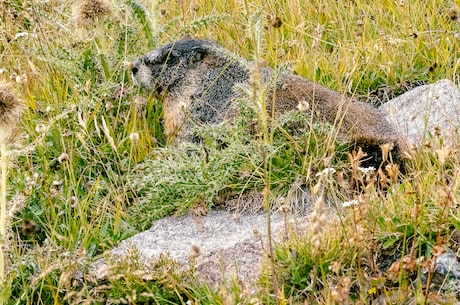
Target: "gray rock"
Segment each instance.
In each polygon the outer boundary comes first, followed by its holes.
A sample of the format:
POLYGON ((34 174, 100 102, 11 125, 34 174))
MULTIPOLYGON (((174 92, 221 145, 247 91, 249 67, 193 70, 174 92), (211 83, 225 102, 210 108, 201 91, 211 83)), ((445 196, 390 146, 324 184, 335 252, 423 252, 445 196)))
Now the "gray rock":
MULTIPOLYGON (((139 255, 143 263, 139 274, 144 274, 148 277, 149 262, 163 254, 167 254, 179 264, 187 267, 191 256, 196 264, 197 277, 200 281, 212 284, 222 283, 223 277, 227 279, 236 278, 246 283, 250 283, 258 277, 267 240, 267 215, 263 213, 252 215, 245 215, 224 211, 210 211, 204 216, 197 216, 189 215, 177 217, 166 217, 155 222, 151 228, 124 241, 116 248, 110 251, 109 256, 122 258, 134 252, 139 255)), ((109 269, 104 261, 100 260, 92 268, 91 277, 100 280, 106 277, 109 269)), ((273 236, 280 236, 286 224, 282 215, 276 214, 271 217, 273 236)), ((302 217, 297 216, 295 221, 302 221, 302 217)))
MULTIPOLYGON (((431 281, 431 289, 436 291, 449 292, 453 293, 458 297, 460 297, 460 265, 457 256, 452 252, 447 252, 439 256, 433 264, 435 263, 433 270, 434 270, 431 281)), ((427 282, 428 272, 424 271, 422 275, 422 281, 424 284, 427 282)))
POLYGON ((420 145, 430 138, 426 138, 429 133, 434 134, 435 128, 440 128, 441 133, 445 141, 449 142, 454 137, 458 135, 458 131, 460 124, 460 89, 450 80, 445 79, 432 84, 417 87, 394 99, 393 99, 378 108, 387 113, 387 119, 391 122, 399 129, 403 136, 407 138, 408 144, 420 145))

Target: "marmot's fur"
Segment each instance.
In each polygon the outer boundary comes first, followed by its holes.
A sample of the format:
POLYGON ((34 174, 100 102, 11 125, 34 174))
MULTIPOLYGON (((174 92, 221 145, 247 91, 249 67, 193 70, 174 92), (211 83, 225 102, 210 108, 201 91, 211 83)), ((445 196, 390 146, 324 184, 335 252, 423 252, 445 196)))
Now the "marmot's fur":
MULTIPOLYGON (((192 124, 188 120, 194 120, 193 124, 218 124, 233 114, 232 100, 240 96, 235 89, 235 84, 248 84, 250 71, 252 63, 241 59, 214 43, 206 40, 186 38, 161 47, 136 60, 132 69, 135 80, 142 86, 155 92, 157 96, 164 101, 165 134, 170 141, 180 142, 186 140, 186 135, 192 124)), ((392 152, 393 158, 399 160, 398 136, 395 130, 380 112, 369 104, 346 97, 330 89, 290 73, 280 73, 276 75, 271 68, 261 68, 260 72, 264 82, 269 85, 276 77, 275 100, 275 116, 297 108, 299 102, 307 102, 314 117, 327 122, 337 127, 340 133, 352 142, 355 147, 361 147, 371 159, 364 164, 378 166, 382 160, 380 145, 391 142, 396 145, 392 152)), ((267 96, 267 107, 269 112, 273 95, 273 84, 267 96)))

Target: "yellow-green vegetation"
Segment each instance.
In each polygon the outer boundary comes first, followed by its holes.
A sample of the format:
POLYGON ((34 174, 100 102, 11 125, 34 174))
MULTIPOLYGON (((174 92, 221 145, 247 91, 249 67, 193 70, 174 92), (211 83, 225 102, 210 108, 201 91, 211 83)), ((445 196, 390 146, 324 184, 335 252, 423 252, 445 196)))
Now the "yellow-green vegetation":
MULTIPOLYGON (((349 153, 331 126, 312 124, 309 118, 295 111, 272 123, 260 109, 248 106, 264 99, 263 90, 254 82, 254 95, 241 103, 242 115, 232 127, 201 128, 203 143, 178 149, 166 148, 161 126, 162 104, 132 83, 127 63, 160 45, 187 35, 214 40, 242 57, 263 62, 276 69, 287 69, 345 94, 378 104, 416 85, 447 78, 457 82, 460 65, 460 2, 448 0, 352 1, 318 0, 310 1, 164 0, 156 1, 125 0, 30 1, 0 0, 0 81, 15 88, 14 98, 26 103, 20 124, 7 122, 8 127, 19 127, 19 132, 4 138, 4 122, 0 121, 2 177, 1 192, 6 192, 7 203, 1 195, 2 249, 7 276, 2 283, 0 297, 3 304, 292 304, 304 303, 329 304, 455 304, 455 295, 449 291, 430 291, 422 277, 425 273, 431 283, 432 264, 443 252, 459 253, 459 143, 447 146, 439 134, 427 135, 427 145, 406 152, 407 162, 404 174, 392 163, 369 176, 359 168, 360 152, 349 153), (129 271, 138 263, 135 256, 116 267, 104 282, 91 280, 88 265, 128 236, 148 227, 152 220, 200 206, 211 207, 252 192, 261 193, 260 209, 296 210, 305 208, 297 195, 298 190, 313 194, 311 229, 294 233, 281 244, 274 244, 255 293, 236 283, 218 288, 195 284, 193 270, 180 270, 166 257, 158 259, 155 271, 147 277, 129 271)), ((4 120, 9 109, 0 88, 0 119, 4 120)))

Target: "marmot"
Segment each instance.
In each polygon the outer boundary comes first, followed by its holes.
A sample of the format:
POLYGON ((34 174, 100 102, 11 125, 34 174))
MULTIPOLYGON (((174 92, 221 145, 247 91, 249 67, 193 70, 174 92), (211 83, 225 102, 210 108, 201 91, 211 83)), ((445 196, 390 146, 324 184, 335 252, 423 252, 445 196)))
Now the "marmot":
MULTIPOLYGON (((144 55, 133 63, 132 70, 135 81, 142 86, 155 92, 156 96, 164 102, 165 135, 170 140, 180 142, 187 139, 187 130, 194 124, 217 124, 232 115, 232 101, 240 95, 235 90, 236 84, 248 84, 250 71, 252 63, 239 58, 217 44, 207 40, 184 38, 161 47, 144 55)), ((275 117, 287 111, 296 109, 299 103, 308 103, 310 112, 319 120, 323 120, 337 127, 341 135, 345 136, 353 145, 352 148, 361 147, 368 155, 365 165, 379 166, 382 160, 380 145, 392 142, 395 147, 392 152, 393 160, 399 160, 398 134, 379 111, 369 104, 346 97, 330 89, 293 74, 285 72, 276 74, 271 68, 261 68, 260 71, 263 81, 267 83, 276 79, 276 89, 272 84, 267 96, 267 109, 271 106, 273 95, 275 91, 275 117)))

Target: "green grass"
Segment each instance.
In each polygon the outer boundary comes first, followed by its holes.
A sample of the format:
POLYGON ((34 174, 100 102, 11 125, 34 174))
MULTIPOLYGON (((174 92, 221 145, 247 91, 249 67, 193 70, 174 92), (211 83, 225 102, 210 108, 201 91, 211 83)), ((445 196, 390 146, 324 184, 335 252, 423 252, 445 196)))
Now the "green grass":
MULTIPOLYGON (((242 107, 245 114, 230 128, 199 130, 205 140, 204 145, 191 145, 181 150, 166 147, 162 131, 162 104, 133 84, 126 63, 158 46, 186 35, 215 40, 243 58, 263 61, 274 68, 287 69, 345 94, 375 103, 403 92, 416 84, 433 82, 445 78, 458 82, 460 47, 460 1, 333 1, 233 1, 111 1, 107 12, 83 23, 78 1, 12 1, 0 2, 0 80, 12 83, 28 106, 20 122, 21 133, 11 149, 21 149, 10 161, 7 184, 12 216, 9 220, 7 244, 9 276, 1 296, 6 304, 62 304, 131 302, 138 295, 137 304, 178 304, 200 299, 203 304, 230 304, 230 300, 244 304, 268 303, 293 304, 300 302, 327 304, 370 303, 377 298, 397 302, 434 300, 438 295, 427 293, 416 281, 428 261, 442 251, 459 252, 460 215, 458 211, 458 143, 454 143, 447 160, 442 157, 447 151, 441 139, 433 135, 430 145, 411 152, 405 175, 391 183, 391 174, 383 168, 379 182, 367 181, 361 172, 352 170, 346 155, 346 144, 336 140, 332 126, 313 125, 297 112, 290 113, 273 125, 258 127, 259 112, 242 107), (292 208, 300 208, 295 190, 299 186, 316 190, 315 211, 322 229, 293 236, 284 243, 275 245, 273 261, 265 263, 275 276, 261 275, 259 296, 249 295, 237 284, 216 290, 211 287, 195 286, 189 273, 173 272, 171 277, 155 273, 155 281, 147 281, 123 268, 105 283, 93 283, 82 279, 78 274, 88 274, 88 264, 121 241, 147 227, 152 220, 200 206, 211 208, 228 199, 243 198, 252 192, 265 194, 262 201, 250 203, 263 209, 287 198, 292 208), (345 209, 338 207, 327 225, 320 221, 328 210, 320 203, 324 198, 336 203, 357 198, 343 183, 341 176, 365 189, 360 205, 345 209), (338 173, 328 179, 315 174, 333 166, 338 173), (418 263, 397 269, 394 264, 404 257, 418 263), (378 186, 386 177, 389 182, 384 188, 378 186), (394 274, 380 272, 391 266, 394 274), (282 20, 281 27, 274 23, 276 16, 282 20), (312 242, 312 236, 322 242, 319 246, 312 242), (375 267, 375 257, 383 265, 375 267)), ((157 264, 162 268, 175 268, 167 258, 157 264)), ((447 303, 453 303, 452 295, 442 294, 447 303)))

